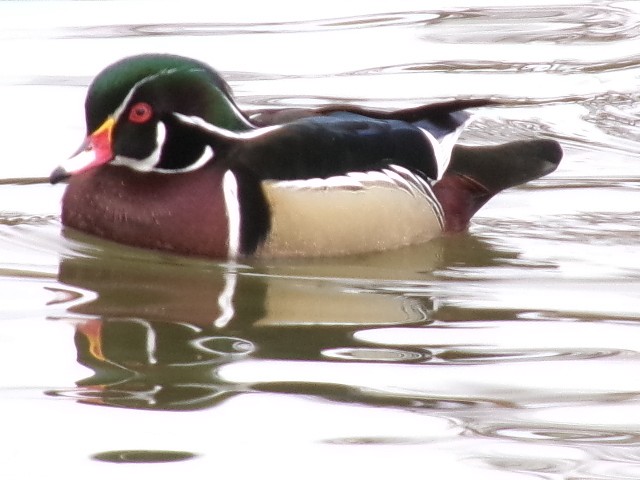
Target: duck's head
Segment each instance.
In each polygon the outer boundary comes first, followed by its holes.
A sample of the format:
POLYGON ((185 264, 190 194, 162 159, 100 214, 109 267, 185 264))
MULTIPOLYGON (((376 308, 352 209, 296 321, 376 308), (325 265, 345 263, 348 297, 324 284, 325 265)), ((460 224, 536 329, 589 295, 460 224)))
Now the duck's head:
POLYGON ((90 85, 85 104, 87 135, 79 150, 70 158, 53 171, 50 178, 52 183, 107 163, 126 166, 139 171, 179 172, 194 169, 211 156, 203 142, 191 142, 192 128, 182 128, 176 117, 191 117, 230 130, 245 130, 252 127, 234 103, 229 86, 214 69, 201 62, 181 56, 162 54, 148 54, 126 58, 109 66, 100 73, 90 85))

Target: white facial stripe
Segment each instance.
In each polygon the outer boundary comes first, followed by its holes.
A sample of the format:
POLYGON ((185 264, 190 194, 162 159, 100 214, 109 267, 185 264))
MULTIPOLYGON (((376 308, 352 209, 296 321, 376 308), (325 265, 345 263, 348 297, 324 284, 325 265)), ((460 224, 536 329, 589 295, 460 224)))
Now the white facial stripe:
POLYGON ((124 111, 125 107, 127 106, 129 102, 136 90, 138 85, 143 81, 139 81, 141 82, 136 83, 132 89, 129 92, 121 104, 116 109, 113 114, 113 118, 117 121, 124 111))
POLYGON ((243 139, 249 139, 256 138, 276 130, 280 129, 284 125, 276 125, 272 126, 266 127, 250 131, 240 132, 239 137, 243 139))
POLYGON ((199 169, 207 163, 214 155, 213 149, 206 144, 201 155, 194 163, 183 168, 175 169, 157 168, 159 162, 163 146, 166 139, 167 131, 165 124, 160 121, 156 127, 156 146, 152 153, 147 157, 143 159, 137 159, 120 155, 116 156, 111 163, 115 165, 127 166, 137 171, 146 172, 154 171, 162 173, 183 173, 199 169))
POLYGON ((250 139, 258 137, 282 127, 281 125, 266 127, 244 132, 235 132, 210 124, 200 117, 194 116, 188 116, 175 112, 172 114, 182 122, 193 125, 204 130, 228 139, 250 139))
POLYGON ((160 160, 160 157, 163 145, 166 138, 166 127, 163 122, 158 122, 156 126, 156 145, 152 153, 147 157, 143 159, 137 159, 118 155, 111 163, 114 165, 126 166, 135 170, 143 172, 148 172, 154 169, 160 160))
POLYGON ((225 96, 223 95, 224 99, 236 115, 236 117, 241 119, 243 124, 248 127, 252 127, 253 125, 247 120, 246 120, 245 116, 238 108, 233 101, 232 101, 225 96))
POLYGON ((203 150, 202 155, 194 163, 182 168, 171 169, 159 168, 152 169, 157 172, 170 174, 175 173, 184 173, 196 170, 200 168, 209 162, 213 158, 214 154, 213 149, 207 145, 203 150))
POLYGON ((113 116, 117 121, 119 117, 123 112, 125 108, 135 93, 138 88, 142 85, 150 81, 163 75, 168 75, 176 72, 179 69, 174 68, 170 69, 166 69, 156 73, 143 78, 134 84, 123 101, 114 112, 113 116))
MULTIPOLYGON (((178 68, 168 68, 143 78, 134 84, 123 101, 114 112, 113 116, 116 120, 120 116, 138 88, 146 83, 164 75, 170 75, 180 71, 178 68)), ((237 117, 241 119, 244 124, 248 127, 252 126, 246 119, 243 113, 238 108, 234 102, 227 98, 223 91, 222 94, 222 98, 227 104, 236 114, 237 117)), ((204 70, 199 68, 191 68, 185 71, 195 72, 199 71, 204 73, 204 70)))
MULTIPOLYGON (((159 121, 156 133, 157 145, 151 155, 144 159, 136 159, 120 155, 115 157, 111 164, 126 166, 135 170, 144 172, 155 171, 163 173, 183 173, 195 170, 203 166, 213 157, 214 153, 210 146, 205 146, 202 155, 192 164, 186 167, 178 169, 171 169, 155 168, 159 162, 162 149, 166 136, 166 126, 159 121)), ((123 113, 139 87, 163 75, 170 75, 180 70, 176 68, 169 68, 145 77, 134 84, 121 104, 117 107, 112 116, 116 122, 123 113)), ((230 131, 216 127, 206 122, 202 118, 175 113, 176 117, 183 121, 229 138, 236 138, 237 135, 230 131)), ((244 116, 233 103, 223 96, 224 99, 236 113, 243 120, 248 127, 252 125, 246 121, 244 116)), ((238 135, 238 137, 250 138, 274 129, 271 127, 251 132, 247 135, 238 135)), ((201 69, 193 68, 188 71, 205 71, 201 69)), ((82 158, 77 158, 79 163, 82 158)))
POLYGON ((224 174, 222 183, 224 200, 227 213, 228 223, 228 257, 231 259, 237 258, 239 251, 241 215, 238 194, 238 187, 236 178, 232 171, 228 171, 224 174))
POLYGON ((200 117, 194 116, 188 116, 174 111, 173 115, 181 122, 195 126, 209 132, 231 139, 235 139, 239 138, 239 134, 229 130, 223 129, 207 122, 200 117))

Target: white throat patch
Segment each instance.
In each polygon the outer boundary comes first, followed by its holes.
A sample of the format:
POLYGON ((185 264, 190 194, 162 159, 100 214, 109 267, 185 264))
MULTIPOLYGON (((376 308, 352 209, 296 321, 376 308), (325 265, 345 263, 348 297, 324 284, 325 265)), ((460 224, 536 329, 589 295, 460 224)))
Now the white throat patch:
POLYGON ((156 146, 152 153, 147 157, 143 159, 137 159, 120 155, 116 156, 111 163, 114 165, 125 166, 134 170, 142 172, 154 172, 171 174, 176 173, 184 173, 199 169, 207 163, 214 155, 213 149, 206 144, 201 155, 195 162, 182 168, 171 169, 158 167, 163 146, 166 139, 166 125, 162 122, 158 122, 156 132, 156 146))
POLYGON ((118 155, 111 163, 114 165, 126 166, 132 169, 143 172, 148 172, 153 170, 160 160, 160 156, 166 137, 166 127, 163 122, 158 122, 156 128, 156 146, 150 155, 143 159, 139 159, 118 155))

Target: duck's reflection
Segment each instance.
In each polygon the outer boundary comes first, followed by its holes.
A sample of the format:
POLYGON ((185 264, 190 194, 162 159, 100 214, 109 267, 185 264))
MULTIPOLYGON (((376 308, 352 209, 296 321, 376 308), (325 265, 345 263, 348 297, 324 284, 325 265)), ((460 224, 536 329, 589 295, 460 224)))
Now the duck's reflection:
POLYGON ((76 330, 75 342, 78 353, 78 361, 95 372, 93 376, 78 382, 80 398, 85 402, 134 408, 180 409, 197 409, 217 403, 241 388, 225 384, 216 377, 215 370, 217 365, 236 360, 250 355, 254 348, 252 343, 239 338, 220 336, 208 336, 205 329, 189 324, 148 321, 139 319, 111 319, 107 320, 90 320, 79 324, 76 330))
MULTIPOLYGON (((216 375, 219 366, 249 358, 341 361, 322 352, 346 352, 363 348, 352 336, 356 330, 381 326, 428 323, 434 304, 427 290, 414 287, 428 285, 430 273, 446 260, 446 249, 437 243, 430 248, 344 260, 255 264, 250 268, 237 265, 217 265, 210 262, 188 261, 107 246, 90 255, 80 255, 63 259, 59 271, 59 283, 95 293, 91 299, 66 308, 76 328, 75 341, 79 362, 92 370, 93 375, 78 382, 78 390, 73 393, 80 401, 104 405, 149 409, 197 409, 212 406, 234 394, 258 390, 265 391, 265 386, 230 384, 216 375)), ((473 241, 464 248, 467 255, 479 248, 473 241)), ((338 392, 346 386, 336 386, 338 392)), ((427 351, 420 358, 428 358, 427 351)))

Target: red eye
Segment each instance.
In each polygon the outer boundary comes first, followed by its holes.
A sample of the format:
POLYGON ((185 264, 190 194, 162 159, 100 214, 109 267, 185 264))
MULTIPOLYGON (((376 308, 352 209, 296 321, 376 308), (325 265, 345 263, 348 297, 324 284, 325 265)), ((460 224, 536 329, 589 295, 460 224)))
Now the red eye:
POLYGON ((139 102, 132 106, 129 112, 129 121, 136 123, 144 123, 151 119, 153 112, 152 107, 147 103, 143 102, 139 102))

